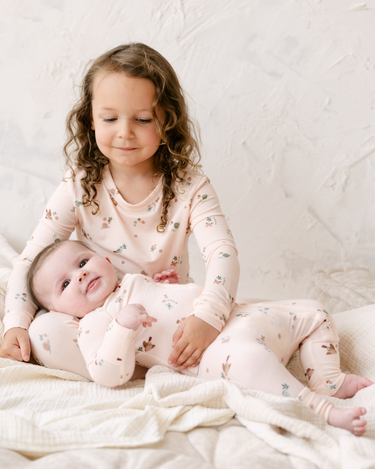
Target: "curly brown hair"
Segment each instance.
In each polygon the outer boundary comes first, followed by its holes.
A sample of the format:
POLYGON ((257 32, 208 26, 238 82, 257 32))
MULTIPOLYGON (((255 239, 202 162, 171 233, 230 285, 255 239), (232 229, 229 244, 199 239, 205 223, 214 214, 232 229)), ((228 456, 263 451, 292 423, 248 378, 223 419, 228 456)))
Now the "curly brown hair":
POLYGON ((121 45, 105 53, 92 62, 82 82, 80 98, 67 117, 67 141, 64 147, 64 151, 68 165, 74 173, 74 166, 85 170, 86 176, 81 179, 81 184, 85 193, 82 201, 84 206, 93 206, 92 212, 95 216, 99 211, 99 203, 96 199, 97 193, 95 185, 101 183, 103 170, 109 162, 108 158, 99 150, 95 137, 95 132, 91 129, 93 86, 94 80, 98 73, 124 73, 133 77, 149 79, 154 85, 156 90, 156 97, 152 106, 152 112, 156 127, 164 144, 160 146, 153 157, 157 175, 163 175, 163 208, 161 218, 161 222, 157 227, 157 231, 164 232, 168 221, 168 209, 175 196, 174 183, 181 184, 188 168, 200 171, 201 166, 199 162, 201 157, 198 144, 199 134, 189 116, 184 94, 176 74, 169 62, 159 53, 153 49, 141 43, 132 43, 121 45), (160 122, 156 113, 156 106, 163 112, 164 121, 160 122))

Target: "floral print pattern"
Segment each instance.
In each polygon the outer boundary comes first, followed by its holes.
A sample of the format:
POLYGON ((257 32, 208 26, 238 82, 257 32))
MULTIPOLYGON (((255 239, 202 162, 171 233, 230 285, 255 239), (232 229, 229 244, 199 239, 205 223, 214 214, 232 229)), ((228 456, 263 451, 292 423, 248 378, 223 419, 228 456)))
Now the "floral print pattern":
POLYGON ((113 219, 112 217, 104 217, 103 220, 101 227, 101 229, 105 229, 110 228, 110 225, 113 219))

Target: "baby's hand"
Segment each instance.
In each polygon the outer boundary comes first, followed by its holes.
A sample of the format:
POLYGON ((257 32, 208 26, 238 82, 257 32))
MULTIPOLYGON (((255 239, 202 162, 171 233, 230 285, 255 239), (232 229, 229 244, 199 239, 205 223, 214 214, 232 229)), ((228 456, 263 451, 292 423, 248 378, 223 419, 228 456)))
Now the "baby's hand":
POLYGON ((129 329, 137 330, 140 325, 144 327, 151 327, 153 322, 157 322, 157 319, 149 315, 141 304, 131 304, 125 306, 121 309, 117 318, 117 321, 120 325, 129 329))
POLYGON ((153 280, 158 283, 173 284, 178 283, 179 279, 181 278, 180 274, 176 273, 174 269, 168 269, 166 270, 161 272, 154 275, 153 280))

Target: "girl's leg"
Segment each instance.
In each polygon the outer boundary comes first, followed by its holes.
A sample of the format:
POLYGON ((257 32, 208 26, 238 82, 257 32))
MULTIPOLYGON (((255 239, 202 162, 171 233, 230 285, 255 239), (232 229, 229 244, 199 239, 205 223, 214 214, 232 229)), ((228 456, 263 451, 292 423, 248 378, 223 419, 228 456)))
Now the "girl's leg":
POLYGON ((77 337, 77 333, 79 326, 79 320, 66 314, 49 312, 36 317, 29 328, 29 332, 33 357, 39 364, 51 369, 59 369, 75 373, 88 379, 92 380, 87 370, 85 362, 78 346, 77 337))

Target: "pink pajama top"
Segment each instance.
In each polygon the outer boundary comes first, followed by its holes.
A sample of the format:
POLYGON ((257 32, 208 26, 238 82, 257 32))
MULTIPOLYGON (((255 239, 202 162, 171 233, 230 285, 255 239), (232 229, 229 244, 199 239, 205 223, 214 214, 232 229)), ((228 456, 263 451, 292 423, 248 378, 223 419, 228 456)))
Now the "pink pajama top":
POLYGON ((229 317, 239 281, 239 264, 234 240, 221 210, 217 196, 208 178, 192 170, 188 171, 181 186, 175 188, 176 195, 168 210, 168 224, 164 233, 159 233, 156 228, 160 222, 162 210, 162 177, 152 192, 143 202, 133 205, 126 202, 117 189, 107 165, 103 172, 102 182, 96 186, 100 212, 92 215, 92 206, 84 207, 82 201, 84 192, 81 186, 81 179, 86 173, 81 168, 67 173, 48 202, 45 212, 15 267, 9 280, 4 323, 6 331, 17 326, 28 330, 37 308, 31 300, 26 284, 26 276, 31 262, 44 247, 54 241, 68 239, 75 229, 77 239, 87 242, 97 252, 110 260, 121 278, 126 273, 140 273, 151 276, 168 268, 174 268, 181 276, 180 284, 190 283, 189 271, 188 238, 193 232, 207 270, 204 287, 194 307, 194 314, 220 331, 225 321, 229 317), (226 292, 225 302, 222 294, 226 292))

